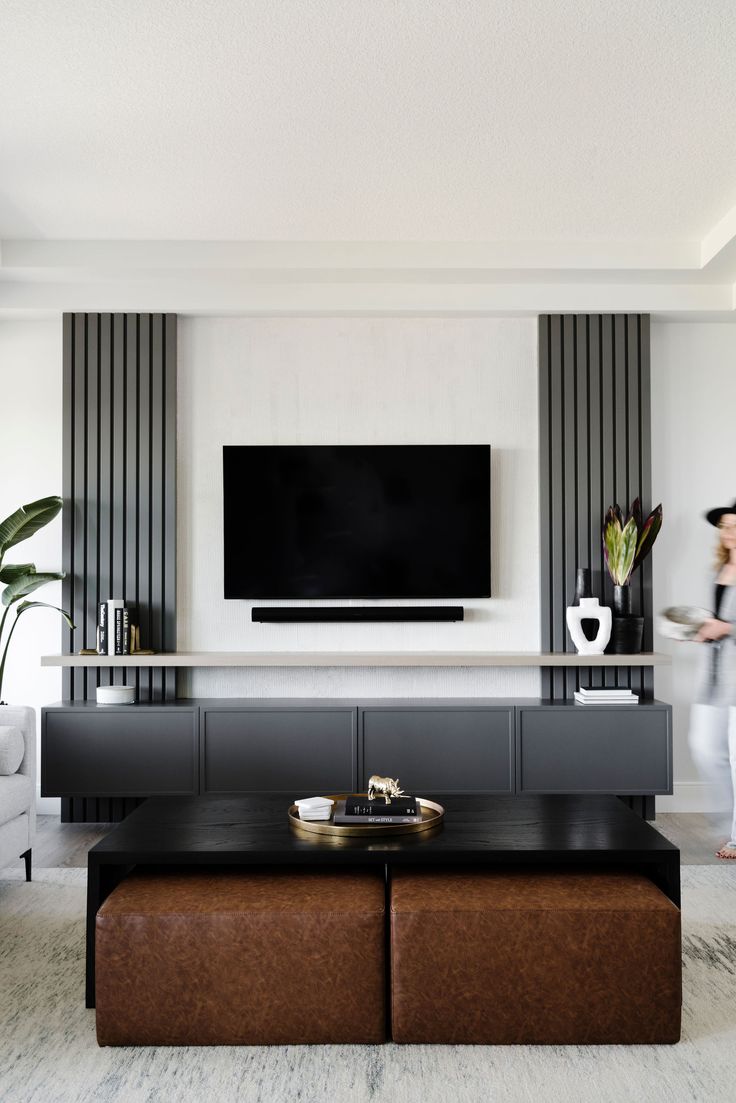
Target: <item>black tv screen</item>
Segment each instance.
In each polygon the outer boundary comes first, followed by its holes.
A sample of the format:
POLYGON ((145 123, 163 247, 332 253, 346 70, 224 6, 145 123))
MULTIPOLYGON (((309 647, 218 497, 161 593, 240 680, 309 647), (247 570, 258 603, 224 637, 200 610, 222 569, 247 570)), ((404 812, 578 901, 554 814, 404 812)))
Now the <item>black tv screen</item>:
POLYGON ((234 599, 429 598, 490 596, 490 445, 386 446, 224 446, 224 597, 234 599))

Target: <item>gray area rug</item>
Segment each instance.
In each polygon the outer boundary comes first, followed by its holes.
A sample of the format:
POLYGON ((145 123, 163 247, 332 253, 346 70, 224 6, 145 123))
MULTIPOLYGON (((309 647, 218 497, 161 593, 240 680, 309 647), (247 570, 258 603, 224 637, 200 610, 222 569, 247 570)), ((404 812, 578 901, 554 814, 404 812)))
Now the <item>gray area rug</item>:
POLYGON ((80 869, 37 869, 32 885, 21 881, 21 870, 0 872, 0 1100, 4 1103, 231 1103, 321 1103, 334 1100, 340 1103, 479 1103, 579 1103, 619 1101, 731 1103, 736 1097, 736 865, 683 867, 684 971, 684 1040, 675 1047, 520 1047, 394 1046, 99 1049, 95 1041, 94 1012, 83 1008, 85 871, 80 869))

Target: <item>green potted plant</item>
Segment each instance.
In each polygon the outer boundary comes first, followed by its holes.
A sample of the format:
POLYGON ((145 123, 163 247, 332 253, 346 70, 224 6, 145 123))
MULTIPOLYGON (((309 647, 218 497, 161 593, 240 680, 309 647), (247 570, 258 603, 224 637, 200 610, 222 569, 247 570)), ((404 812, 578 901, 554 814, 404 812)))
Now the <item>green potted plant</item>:
POLYGON ((611 639, 606 650, 611 653, 622 654, 636 654, 641 650, 643 631, 643 616, 632 616, 630 581, 633 574, 650 552, 662 526, 662 507, 661 502, 643 521, 640 499, 636 497, 625 519, 619 505, 609 507, 605 516, 602 535, 604 556, 609 575, 614 585, 613 620, 611 639))
POLYGON ((63 616, 70 628, 75 628, 70 615, 62 609, 44 602, 23 600, 50 581, 60 581, 65 575, 59 572, 39 572, 33 563, 5 564, 4 558, 7 551, 33 535, 56 517, 62 506, 62 499, 55 495, 22 506, 0 523, 0 583, 6 584, 1 594, 2 610, 0 614, 0 705, 4 705, 3 698, 3 683, 9 647, 20 617, 27 611, 34 608, 52 608, 63 616))

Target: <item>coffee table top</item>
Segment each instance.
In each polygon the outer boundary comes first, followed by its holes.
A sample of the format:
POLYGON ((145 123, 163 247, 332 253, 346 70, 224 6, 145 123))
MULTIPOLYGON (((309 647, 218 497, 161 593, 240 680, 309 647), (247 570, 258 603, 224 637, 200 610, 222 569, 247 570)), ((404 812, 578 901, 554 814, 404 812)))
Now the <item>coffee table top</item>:
POLYGON ((512 862, 581 860, 602 861, 675 861, 680 853, 673 844, 614 796, 461 796, 439 797, 447 812, 439 830, 401 836, 350 837, 332 838, 297 834, 288 824, 287 811, 291 800, 283 795, 253 795, 249 796, 149 798, 88 852, 90 865, 105 864, 337 864, 430 863, 459 864, 474 861, 512 862))

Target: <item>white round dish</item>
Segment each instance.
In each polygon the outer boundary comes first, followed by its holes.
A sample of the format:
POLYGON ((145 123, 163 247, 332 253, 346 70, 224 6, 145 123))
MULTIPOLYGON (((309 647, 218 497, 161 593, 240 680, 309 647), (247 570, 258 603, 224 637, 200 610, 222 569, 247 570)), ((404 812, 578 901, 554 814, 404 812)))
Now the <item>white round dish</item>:
POLYGON ((131 704, 135 703, 135 688, 126 686, 98 686, 96 692, 96 700, 98 704, 111 704, 118 705, 131 704))
POLYGON ((714 615, 708 610, 700 607, 679 605, 666 608, 657 616, 657 628, 660 634, 668 638, 683 641, 693 640, 705 621, 714 615))

